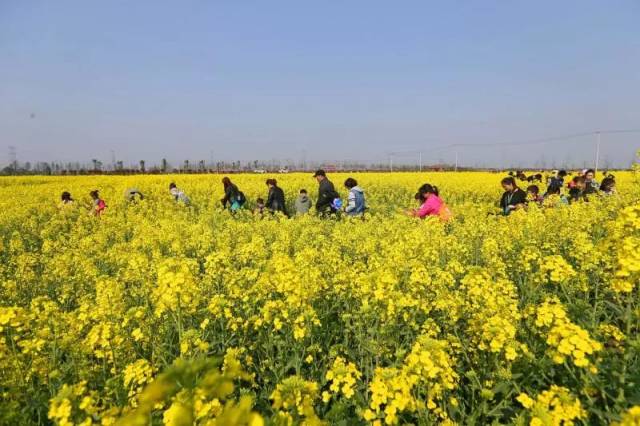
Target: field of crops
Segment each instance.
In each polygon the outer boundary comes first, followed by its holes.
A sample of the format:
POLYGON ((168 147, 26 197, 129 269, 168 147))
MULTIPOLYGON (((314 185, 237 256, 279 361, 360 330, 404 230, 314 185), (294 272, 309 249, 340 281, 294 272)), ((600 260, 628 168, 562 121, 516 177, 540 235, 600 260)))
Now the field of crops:
MULTIPOLYGON (((365 191, 370 209, 366 220, 258 217, 245 210, 234 217, 220 208, 221 175, 46 177, 1 178, 0 187, 0 424, 245 425, 280 424, 511 424, 554 425, 580 423, 640 422, 640 286, 640 186, 633 172, 617 173, 618 195, 555 208, 531 208, 506 217, 495 215, 502 175, 486 173, 354 174, 365 191), (414 192, 424 182, 435 183, 456 217, 449 223, 407 217, 402 211, 415 206, 414 192), (99 188, 108 207, 100 218, 88 214, 88 191, 99 188), (167 189, 172 180, 192 198, 190 208, 174 203, 167 189), (124 201, 124 190, 135 185, 147 198, 134 204, 124 201), (75 206, 59 207, 60 192, 67 190, 76 198, 75 206)), ((299 189, 306 188, 314 199, 318 184, 307 174, 276 175, 291 207, 299 189)), ((258 196, 266 197, 265 175, 232 175, 251 205, 258 196)), ((329 175, 341 192, 346 174, 329 175)))

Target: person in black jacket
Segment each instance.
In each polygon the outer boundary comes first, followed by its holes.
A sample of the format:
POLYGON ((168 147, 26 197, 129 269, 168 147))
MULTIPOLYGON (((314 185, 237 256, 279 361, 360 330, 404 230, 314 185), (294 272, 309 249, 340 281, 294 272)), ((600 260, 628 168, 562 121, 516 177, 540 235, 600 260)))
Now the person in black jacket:
POLYGON ((333 205, 334 199, 339 198, 339 195, 336 191, 334 186, 331 181, 327 178, 324 170, 321 169, 316 171, 313 177, 315 177, 319 184, 319 188, 318 199, 316 203, 316 209, 319 214, 335 213, 336 209, 333 205))
POLYGON ((524 207, 527 202, 527 194, 517 186, 515 179, 512 177, 506 177, 502 179, 501 184, 505 191, 502 196, 500 202, 500 207, 504 215, 509 215, 514 210, 524 207))
POLYGON ((244 194, 240 191, 236 185, 232 183, 228 177, 224 177, 222 180, 225 195, 221 201, 223 208, 226 208, 228 203, 231 211, 234 212, 240 209, 244 204, 246 200, 244 194))
POLYGON ((284 191, 279 187, 278 188, 276 179, 271 178, 266 180, 266 183, 269 189, 267 201, 265 205, 267 209, 273 213, 280 212, 287 216, 284 191))

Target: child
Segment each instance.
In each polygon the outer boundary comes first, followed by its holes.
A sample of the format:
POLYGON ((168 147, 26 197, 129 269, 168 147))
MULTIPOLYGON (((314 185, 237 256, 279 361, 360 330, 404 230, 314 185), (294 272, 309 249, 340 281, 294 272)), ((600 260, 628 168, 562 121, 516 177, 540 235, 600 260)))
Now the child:
POLYGON ((295 205, 296 215, 302 215, 307 214, 310 210, 312 206, 312 202, 307 193, 306 189, 301 189, 299 195, 295 201, 295 205))
POLYGON ((534 203, 541 205, 544 199, 539 193, 539 187, 536 185, 531 185, 527 187, 527 197, 529 202, 534 203))
POLYGON ((263 198, 257 198, 256 202, 256 206, 254 210, 254 214, 260 215, 262 217, 264 213, 265 207, 266 209, 265 203, 263 198))
POLYGON ((174 199, 176 203, 182 202, 185 206, 191 205, 190 204, 190 200, 186 194, 176 186, 176 184, 172 182, 169 186, 170 193, 171 195, 174 199))
POLYGON ((105 201, 100 198, 98 190, 94 190, 90 192, 90 195, 93 201, 93 207, 91 211, 91 214, 96 216, 100 216, 106 208, 106 204, 105 201))

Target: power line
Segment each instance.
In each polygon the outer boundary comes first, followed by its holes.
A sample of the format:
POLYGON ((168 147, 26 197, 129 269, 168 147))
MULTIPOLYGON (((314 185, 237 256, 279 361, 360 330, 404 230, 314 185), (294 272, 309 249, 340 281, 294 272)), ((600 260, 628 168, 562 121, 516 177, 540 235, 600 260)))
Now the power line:
POLYGON ((629 133, 640 133, 640 129, 623 129, 619 130, 607 130, 586 132, 543 138, 524 141, 498 142, 499 143, 483 143, 473 144, 469 143, 463 144, 455 144, 447 145, 450 147, 470 147, 477 146, 481 147, 492 146, 517 146, 524 145, 543 144, 553 142, 574 139, 582 137, 610 134, 629 133))

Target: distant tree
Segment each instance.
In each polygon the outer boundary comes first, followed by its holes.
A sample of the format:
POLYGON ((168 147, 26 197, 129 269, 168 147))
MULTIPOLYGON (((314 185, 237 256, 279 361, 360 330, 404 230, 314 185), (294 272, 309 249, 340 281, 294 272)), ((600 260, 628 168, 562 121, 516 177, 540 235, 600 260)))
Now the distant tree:
POLYGON ((118 171, 122 172, 124 168, 123 165, 123 161, 117 161, 116 163, 116 167, 118 171))
POLYGON ((190 166, 189 164, 189 160, 184 160, 183 170, 186 171, 188 171, 190 166))
POLYGON ((93 170, 96 171, 98 170, 98 162, 100 162, 96 159, 93 159, 91 160, 93 164, 93 170))
POLYGON ((140 172, 145 173, 146 169, 145 168, 145 162, 144 160, 140 160, 139 162, 139 166, 140 172))
POLYGON ((165 157, 161 161, 161 171, 165 174, 168 169, 168 163, 165 157))

